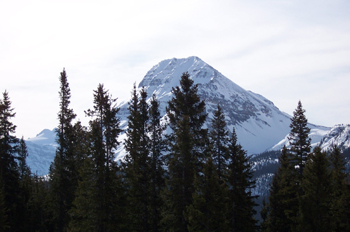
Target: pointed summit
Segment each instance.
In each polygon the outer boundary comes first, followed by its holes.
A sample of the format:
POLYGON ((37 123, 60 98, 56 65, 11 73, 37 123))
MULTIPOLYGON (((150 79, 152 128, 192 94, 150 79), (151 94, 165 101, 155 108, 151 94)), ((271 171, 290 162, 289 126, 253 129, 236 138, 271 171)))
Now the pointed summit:
POLYGON ((210 82, 214 78, 219 75, 221 75, 219 72, 203 61, 200 58, 193 56, 187 58, 181 59, 176 58, 164 60, 159 63, 151 68, 140 83, 138 87, 146 87, 149 93, 156 91, 156 94, 160 97, 170 92, 172 87, 178 86, 183 72, 189 72, 191 79, 193 79, 196 84, 205 84, 210 82))
MULTIPOLYGON (((288 115, 280 111, 273 103, 262 96, 245 90, 233 82, 211 66, 199 58, 194 56, 182 59, 173 58, 161 61, 150 69, 140 83, 138 87, 145 87, 149 98, 155 93, 160 103, 160 113, 165 116, 165 109, 172 96, 171 91, 173 87, 179 86, 181 77, 184 72, 188 72, 195 85, 198 84, 198 93, 201 99, 205 100, 208 117, 208 123, 212 117, 218 103, 222 107, 226 116, 227 124, 230 131, 234 127, 238 136, 239 143, 247 150, 249 154, 259 153, 279 142, 289 131, 289 126, 290 120, 288 115)), ((127 114, 127 103, 121 105, 120 116, 126 126, 127 114)))

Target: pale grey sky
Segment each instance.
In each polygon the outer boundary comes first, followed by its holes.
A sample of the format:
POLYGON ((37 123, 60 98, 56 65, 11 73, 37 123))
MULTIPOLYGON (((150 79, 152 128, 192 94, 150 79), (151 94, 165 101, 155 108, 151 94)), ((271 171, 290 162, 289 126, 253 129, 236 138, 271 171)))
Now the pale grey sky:
POLYGON ((97 88, 98 83, 104 83, 113 95, 121 100, 129 100, 133 82, 139 83, 152 66, 165 59, 198 56, 237 84, 246 89, 260 94, 272 101, 279 109, 291 115, 300 99, 303 103, 309 122, 326 126, 332 126, 339 123, 350 123, 350 95, 348 91, 350 83, 350 0, 267 0, 223 1, 193 0, 163 1, 159 0, 139 1, 73 1, 46 1, 15 1, 0 1, 0 92, 8 91, 17 115, 13 121, 17 126, 17 136, 33 137, 43 129, 51 129, 57 126, 59 75, 64 66, 67 72, 72 94, 71 105, 80 120, 86 121, 83 111, 92 107, 92 91, 97 88))

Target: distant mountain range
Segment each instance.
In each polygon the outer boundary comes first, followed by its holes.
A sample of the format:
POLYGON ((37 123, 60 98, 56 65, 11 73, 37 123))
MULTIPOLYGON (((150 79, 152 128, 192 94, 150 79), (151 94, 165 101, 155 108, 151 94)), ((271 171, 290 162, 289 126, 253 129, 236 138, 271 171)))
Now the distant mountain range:
MULTIPOLYGON (((160 103, 160 110, 162 115, 165 116, 165 108, 168 102, 172 97, 171 89, 179 85, 182 73, 188 72, 190 76, 198 86, 198 92, 201 99, 205 100, 208 117, 208 121, 213 117, 213 113, 218 104, 222 107, 225 114, 229 131, 235 128, 238 137, 238 141, 248 153, 249 155, 258 154, 268 151, 279 150, 283 145, 287 143, 286 137, 290 130, 289 126, 291 116, 281 111, 269 100, 258 94, 245 90, 224 76, 218 71, 197 57, 191 57, 184 59, 177 59, 175 58, 162 61, 150 69, 140 83, 138 87, 144 87, 146 90, 150 99, 155 92, 160 103)), ((28 163, 33 171, 39 174, 46 174, 55 154, 55 131, 43 130, 37 137, 27 140, 27 144, 29 152, 28 163)), ((350 125, 338 125, 333 128, 309 124, 313 147, 321 141, 321 145, 323 149, 327 149, 331 144, 341 140, 338 144, 346 148, 350 147, 349 137, 350 125)), ((119 116, 122 122, 121 126, 125 129, 127 125, 128 108, 128 102, 123 102, 117 107, 120 107, 119 116)), ((125 154, 122 145, 118 151, 117 159, 122 158, 125 154)), ((119 140, 123 140, 126 134, 122 134, 119 140)), ((208 128, 209 123, 205 124, 208 128)))

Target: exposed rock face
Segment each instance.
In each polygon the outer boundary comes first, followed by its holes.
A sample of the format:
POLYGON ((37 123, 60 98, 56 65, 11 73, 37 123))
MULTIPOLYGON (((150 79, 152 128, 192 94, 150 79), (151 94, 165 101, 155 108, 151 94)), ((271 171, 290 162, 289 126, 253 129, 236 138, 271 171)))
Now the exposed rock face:
POLYGON ((338 124, 331 128, 331 129, 322 139, 319 144, 319 145, 323 151, 327 151, 328 150, 334 145, 336 145, 342 150, 348 149, 350 146, 350 125, 338 124))
MULTIPOLYGON (((190 76, 198 86, 198 92, 202 100, 205 100, 209 121, 212 117, 218 103, 223 108, 229 129, 235 128, 238 137, 238 141, 249 154, 259 153, 276 144, 288 133, 289 129, 290 120, 288 115, 282 112, 270 101, 260 95, 245 90, 224 76, 218 71, 197 57, 190 57, 185 59, 171 59, 162 61, 149 70, 139 85, 139 88, 144 87, 147 91, 149 98, 155 93, 160 102, 161 113, 165 116, 165 110, 167 103, 172 97, 171 91, 173 87, 179 86, 181 77, 184 72, 188 72, 190 76)), ((120 116, 126 126, 127 108, 127 103, 121 104, 120 116)))

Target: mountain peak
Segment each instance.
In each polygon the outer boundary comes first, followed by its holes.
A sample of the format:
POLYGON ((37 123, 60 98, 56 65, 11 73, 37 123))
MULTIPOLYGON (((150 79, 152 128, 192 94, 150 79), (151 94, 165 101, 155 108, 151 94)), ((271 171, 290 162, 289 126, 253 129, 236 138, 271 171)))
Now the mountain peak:
POLYGON ((163 60, 149 70, 141 82, 140 81, 139 87, 154 87, 152 86, 158 87, 165 84, 175 86, 179 83, 182 73, 186 71, 190 74, 191 78, 197 82, 202 82, 195 79, 201 79, 208 83, 214 72, 218 72, 210 66, 199 58, 195 56, 191 56, 191 57, 180 59, 175 58, 163 60))
MULTIPOLYGON (((139 88, 144 87, 149 98, 155 93, 160 103, 160 110, 162 115, 166 114, 165 109, 169 100, 172 98, 172 88, 180 85, 181 75, 187 71, 194 83, 198 85, 198 94, 202 100, 206 102, 206 110, 208 114, 207 126, 210 127, 210 121, 217 106, 219 104, 225 113, 229 131, 235 128, 239 141, 249 154, 261 152, 280 141, 289 131, 289 117, 278 109, 272 102, 260 95, 245 90, 223 75, 211 66, 196 56, 180 59, 176 58, 163 60, 151 68, 139 84, 139 88)), ((128 115, 127 104, 122 104, 120 112, 125 127, 128 115)))
POLYGON ((36 137, 27 139, 26 141, 28 142, 32 142, 36 144, 47 145, 56 145, 56 130, 55 128, 52 130, 46 129, 42 130, 39 134, 36 135, 36 137))

